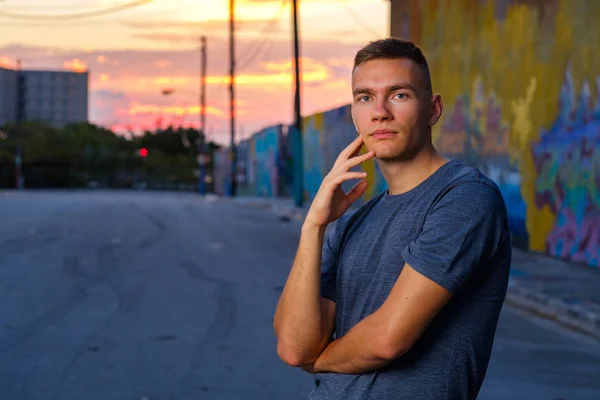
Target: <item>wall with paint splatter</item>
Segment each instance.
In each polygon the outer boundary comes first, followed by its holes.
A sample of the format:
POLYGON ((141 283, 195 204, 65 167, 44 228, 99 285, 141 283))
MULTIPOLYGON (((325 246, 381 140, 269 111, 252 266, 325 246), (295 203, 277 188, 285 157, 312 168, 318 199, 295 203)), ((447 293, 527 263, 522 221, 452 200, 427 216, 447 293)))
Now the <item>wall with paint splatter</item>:
POLYGON ((499 184, 509 209, 511 226, 516 242, 533 251, 543 251, 555 256, 600 267, 600 56, 597 50, 600 43, 600 1, 572 0, 391 0, 391 35, 415 40, 423 49, 429 60, 434 89, 442 94, 445 104, 444 117, 435 129, 434 138, 437 147, 449 157, 461 159, 480 168, 499 184))

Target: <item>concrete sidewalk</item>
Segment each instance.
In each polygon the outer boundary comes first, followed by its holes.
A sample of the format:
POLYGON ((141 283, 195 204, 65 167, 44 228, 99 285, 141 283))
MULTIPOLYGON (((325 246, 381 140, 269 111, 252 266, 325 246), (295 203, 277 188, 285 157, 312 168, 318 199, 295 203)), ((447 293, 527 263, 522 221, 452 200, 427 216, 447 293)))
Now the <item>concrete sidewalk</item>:
MULTIPOLYGON (((529 311, 590 335, 600 338, 600 270, 588 266, 560 260, 546 255, 526 251, 513 246, 513 260, 506 302, 512 305, 529 311)), ((299 208, 294 205, 293 199, 283 198, 238 197, 230 200, 249 206, 272 210, 283 220, 292 220, 303 221, 309 206, 299 208)))

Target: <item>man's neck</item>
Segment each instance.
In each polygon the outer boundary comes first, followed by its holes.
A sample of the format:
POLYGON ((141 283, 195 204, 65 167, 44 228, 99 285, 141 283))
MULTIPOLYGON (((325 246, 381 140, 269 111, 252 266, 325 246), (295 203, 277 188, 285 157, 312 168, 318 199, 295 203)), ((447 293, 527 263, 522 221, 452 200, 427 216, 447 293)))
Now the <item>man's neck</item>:
POLYGON ((422 150, 416 157, 409 160, 401 161, 393 160, 387 161, 379 160, 379 167, 388 187, 388 195, 395 195, 407 192, 416 187, 425 180, 448 161, 437 152, 435 148, 432 146, 422 150))

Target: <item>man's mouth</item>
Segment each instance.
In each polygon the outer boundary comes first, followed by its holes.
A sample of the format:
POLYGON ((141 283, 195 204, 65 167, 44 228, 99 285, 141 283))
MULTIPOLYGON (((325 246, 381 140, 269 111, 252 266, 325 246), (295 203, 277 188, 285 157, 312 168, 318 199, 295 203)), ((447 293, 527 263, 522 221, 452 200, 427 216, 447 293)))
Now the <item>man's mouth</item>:
POLYGON ((374 131, 373 131, 371 135, 372 136, 376 139, 384 139, 393 137, 396 133, 395 131, 387 129, 378 129, 374 131))

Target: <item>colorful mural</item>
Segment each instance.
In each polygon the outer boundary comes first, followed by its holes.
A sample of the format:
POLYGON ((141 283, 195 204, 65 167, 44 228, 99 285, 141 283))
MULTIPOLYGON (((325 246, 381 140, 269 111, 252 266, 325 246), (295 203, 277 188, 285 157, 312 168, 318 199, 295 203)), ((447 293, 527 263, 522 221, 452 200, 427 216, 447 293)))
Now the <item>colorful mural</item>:
POLYGON ((550 254, 596 265, 600 264, 600 76, 596 80, 596 98, 592 100, 589 82, 585 81, 578 97, 573 84, 573 77, 569 68, 566 73, 560 97, 560 112, 549 131, 542 132, 539 142, 533 145, 532 150, 535 167, 538 175, 535 186, 537 208, 548 206, 556 216, 556 221, 546 240, 550 254))
POLYGON ((253 161, 255 165, 256 187, 256 192, 258 196, 275 197, 279 195, 279 186, 280 164, 279 160, 280 150, 280 142, 281 130, 279 126, 267 128, 253 136, 254 148, 254 156, 253 161))
MULTIPOLYGON (((600 58, 595 54, 600 38, 600 1, 570 0, 402 0, 392 1, 391 33, 412 39, 423 48, 429 61, 434 89, 442 94, 444 101, 444 116, 434 129, 433 136, 436 147, 446 155, 477 167, 497 182, 506 201, 514 242, 525 248, 600 268, 600 58)), ((264 196, 292 196, 294 192, 295 160, 294 135, 279 127, 271 127, 256 134, 237 149, 245 193, 264 196)), ((304 117, 302 141, 304 197, 308 202, 313 198, 339 153, 356 135, 350 112, 350 105, 304 117)), ((386 184, 372 160, 361 167, 368 173, 369 187, 360 202, 366 201, 385 190, 386 184)), ((347 182, 343 189, 349 189, 355 182, 347 182)))
POLYGON ((498 0, 412 0, 392 1, 392 33, 414 40, 423 48, 429 60, 434 89, 443 95, 445 107, 443 119, 434 130, 435 145, 445 154, 479 167, 499 184, 509 209, 511 227, 516 242, 533 251, 543 251, 555 256, 599 267, 600 263, 600 61, 596 51, 600 40, 600 2, 580 0, 498 0))
MULTIPOLYGON (((294 181, 296 174, 294 156, 297 152, 295 146, 294 129, 278 125, 263 129, 237 145, 237 161, 238 191, 239 195, 270 197, 292 197, 294 193, 294 181)), ((303 118, 303 132, 302 139, 304 199, 309 202, 313 199, 321 184, 324 177, 331 169, 340 152, 355 138, 356 132, 351 116, 350 106, 348 105, 303 118)), ((367 180, 371 183, 365 194, 357 204, 367 201, 386 189, 386 184, 378 169, 376 162, 372 160, 365 163, 360 167, 368 173, 367 180)), ((343 184, 343 190, 349 190, 356 182, 350 181, 343 184)), ((228 188, 228 184, 222 183, 217 187, 228 188)), ((217 179, 229 179, 221 173, 217 179)), ((216 162, 228 160, 222 157, 216 162)))
POLYGON ((270 197, 291 196, 293 189, 293 166, 290 148, 290 142, 282 125, 276 125, 262 130, 254 134, 250 138, 238 143, 236 150, 237 160, 238 194, 248 196, 270 197))
POLYGON ((323 155, 324 151, 323 146, 324 119, 322 113, 304 118, 302 125, 303 137, 302 135, 304 179, 304 196, 305 200, 311 201, 317 192, 323 179, 326 174, 325 167, 325 161, 323 155))

